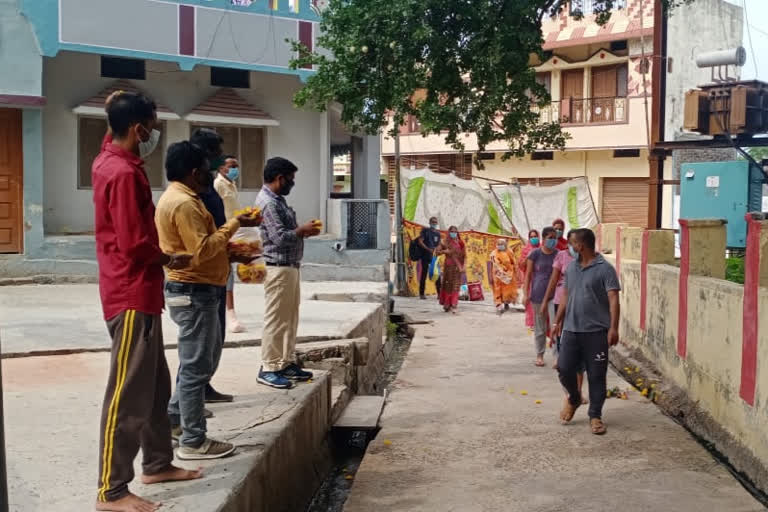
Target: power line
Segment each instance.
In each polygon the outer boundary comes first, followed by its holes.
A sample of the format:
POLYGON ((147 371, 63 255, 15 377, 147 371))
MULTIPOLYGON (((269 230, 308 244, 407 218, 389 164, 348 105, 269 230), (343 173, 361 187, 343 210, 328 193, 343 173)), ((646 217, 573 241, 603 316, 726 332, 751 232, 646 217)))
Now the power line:
POLYGON ((756 31, 766 36, 768 36, 768 31, 762 29, 754 25, 747 23, 747 25, 756 31))
POLYGON ((747 0, 742 0, 742 4, 744 11, 744 18, 747 31, 748 39, 750 47, 750 52, 752 56, 753 63, 755 70, 755 78, 759 77, 758 67, 756 55, 753 44, 752 37, 747 8, 747 0))

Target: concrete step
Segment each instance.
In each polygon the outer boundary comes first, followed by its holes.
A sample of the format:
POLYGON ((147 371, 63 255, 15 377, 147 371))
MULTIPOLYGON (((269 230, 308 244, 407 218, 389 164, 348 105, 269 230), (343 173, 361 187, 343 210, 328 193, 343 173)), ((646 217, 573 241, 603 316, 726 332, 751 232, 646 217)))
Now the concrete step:
POLYGON ((334 428, 344 428, 356 430, 375 430, 378 426, 379 420, 383 410, 385 402, 385 396, 363 396, 359 395, 353 397, 339 418, 333 425, 334 428))
POLYGON ((388 272, 389 264, 375 265, 332 265, 308 263, 302 266, 302 281, 355 281, 386 282, 389 277, 388 272))

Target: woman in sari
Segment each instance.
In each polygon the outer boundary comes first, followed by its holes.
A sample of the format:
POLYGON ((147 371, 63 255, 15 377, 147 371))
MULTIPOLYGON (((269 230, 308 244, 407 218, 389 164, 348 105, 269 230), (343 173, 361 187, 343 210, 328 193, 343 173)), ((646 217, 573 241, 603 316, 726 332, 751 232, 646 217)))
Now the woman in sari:
POLYGON ((441 242, 436 251, 437 255, 444 255, 444 263, 441 269, 441 288, 439 296, 439 302, 443 307, 445 312, 451 312, 455 314, 457 309, 460 289, 464 272, 465 257, 466 255, 464 243, 459 236, 457 227, 452 225, 449 229, 449 234, 448 238, 441 242))
MULTIPOLYGON (((529 231, 528 236, 528 242, 522 250, 521 255, 518 261, 518 283, 525 283, 525 277, 527 265, 527 259, 529 254, 540 246, 539 232, 534 229, 529 231)), ((534 313, 532 308, 529 303, 525 308, 525 324, 529 331, 534 328, 534 313)), ((530 292, 530 290, 524 290, 526 297, 530 292)))
POLYGON ((508 250, 507 240, 500 237, 497 241, 497 248, 491 253, 490 258, 493 269, 493 283, 494 299, 498 315, 502 315, 505 311, 509 309, 509 305, 517 301, 518 288, 517 279, 517 263, 513 253, 508 250))

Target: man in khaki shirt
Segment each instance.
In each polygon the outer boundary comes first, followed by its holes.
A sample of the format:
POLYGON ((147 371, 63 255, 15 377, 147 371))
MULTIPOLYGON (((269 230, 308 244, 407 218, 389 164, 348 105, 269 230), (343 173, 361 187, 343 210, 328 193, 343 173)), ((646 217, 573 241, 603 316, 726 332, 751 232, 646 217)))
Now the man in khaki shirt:
POLYGON ((226 283, 230 268, 230 258, 227 252, 227 243, 240 226, 257 226, 261 220, 244 217, 230 219, 218 229, 198 194, 210 187, 213 179, 205 152, 199 147, 186 141, 173 144, 168 148, 165 165, 170 185, 159 200, 155 218, 161 249, 192 256, 189 267, 181 270, 168 270, 165 288, 166 301, 171 317, 179 327, 178 349, 179 355, 179 369, 176 389, 168 406, 168 412, 172 425, 181 425, 177 458, 184 460, 200 460, 224 457, 234 452, 234 445, 209 439, 206 434, 206 423, 203 412, 205 388, 211 379, 213 366, 213 348, 222 342, 218 311, 221 289, 226 283))
MULTIPOLYGON (((214 189, 222 199, 227 220, 235 217, 234 212, 240 209, 237 184, 240 174, 238 161, 233 155, 225 155, 222 159, 223 163, 219 168, 214 183, 214 189)), ((246 332, 245 327, 240 323, 236 316, 234 303, 234 269, 229 275, 226 285, 226 316, 230 331, 234 333, 246 332)))

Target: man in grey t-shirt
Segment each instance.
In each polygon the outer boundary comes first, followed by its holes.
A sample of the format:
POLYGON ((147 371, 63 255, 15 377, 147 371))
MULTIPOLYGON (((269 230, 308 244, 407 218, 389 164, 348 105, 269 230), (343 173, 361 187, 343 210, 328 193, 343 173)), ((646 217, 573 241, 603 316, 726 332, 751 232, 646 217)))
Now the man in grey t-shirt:
POLYGON ((577 373, 581 363, 586 364, 589 386, 589 414, 591 431, 599 436, 606 432, 602 419, 602 409, 606 396, 606 382, 609 346, 617 345, 620 309, 619 300, 620 283, 614 267, 595 251, 595 235, 590 229, 578 229, 571 233, 569 244, 578 257, 568 267, 565 274, 565 296, 559 309, 553 330, 554 335, 562 333, 561 350, 558 361, 560 382, 569 394, 561 412, 561 419, 565 422, 570 422, 581 403, 581 395, 578 390, 577 373))

